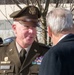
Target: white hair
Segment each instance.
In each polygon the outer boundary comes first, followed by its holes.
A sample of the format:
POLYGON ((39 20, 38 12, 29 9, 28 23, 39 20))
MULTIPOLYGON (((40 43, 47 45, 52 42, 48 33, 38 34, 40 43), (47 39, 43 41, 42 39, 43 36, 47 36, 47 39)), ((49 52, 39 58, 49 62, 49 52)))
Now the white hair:
POLYGON ((13 21, 13 24, 17 25, 18 21, 13 21))
POLYGON ((63 8, 55 8, 55 9, 49 12, 46 17, 46 21, 48 26, 50 26, 50 27, 52 31, 52 32, 57 33, 59 33, 63 31, 67 31, 71 29, 72 27, 73 29, 73 17, 71 11, 68 10, 63 8))

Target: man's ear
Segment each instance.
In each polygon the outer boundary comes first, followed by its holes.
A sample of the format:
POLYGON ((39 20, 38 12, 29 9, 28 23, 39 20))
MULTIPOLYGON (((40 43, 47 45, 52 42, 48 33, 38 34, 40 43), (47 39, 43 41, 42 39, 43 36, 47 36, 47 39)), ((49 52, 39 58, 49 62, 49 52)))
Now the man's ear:
POLYGON ((15 32, 16 26, 15 24, 12 24, 12 28, 15 32))
POLYGON ((15 34, 17 34, 16 27, 15 23, 14 25, 13 23, 12 28, 15 34))
POLYGON ((47 28, 49 37, 52 37, 52 32, 49 26, 47 28))

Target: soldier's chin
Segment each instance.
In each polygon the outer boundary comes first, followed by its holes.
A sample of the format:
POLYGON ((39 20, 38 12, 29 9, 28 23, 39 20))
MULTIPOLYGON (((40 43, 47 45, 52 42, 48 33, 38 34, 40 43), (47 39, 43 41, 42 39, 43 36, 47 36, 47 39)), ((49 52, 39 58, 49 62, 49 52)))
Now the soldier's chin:
POLYGON ((30 42, 31 40, 32 42, 34 38, 27 38, 26 40, 30 42))
POLYGON ((33 40, 27 40, 26 43, 31 44, 33 43, 33 40))

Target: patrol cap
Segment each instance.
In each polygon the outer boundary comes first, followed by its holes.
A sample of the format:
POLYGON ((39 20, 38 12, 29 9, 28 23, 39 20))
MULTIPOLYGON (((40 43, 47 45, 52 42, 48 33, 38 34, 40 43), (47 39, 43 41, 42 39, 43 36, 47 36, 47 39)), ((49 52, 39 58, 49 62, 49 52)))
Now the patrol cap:
POLYGON ((31 22, 38 22, 38 20, 41 16, 41 14, 39 10, 36 6, 28 6, 20 10, 14 12, 10 15, 11 19, 12 17, 14 21, 18 21, 31 22))

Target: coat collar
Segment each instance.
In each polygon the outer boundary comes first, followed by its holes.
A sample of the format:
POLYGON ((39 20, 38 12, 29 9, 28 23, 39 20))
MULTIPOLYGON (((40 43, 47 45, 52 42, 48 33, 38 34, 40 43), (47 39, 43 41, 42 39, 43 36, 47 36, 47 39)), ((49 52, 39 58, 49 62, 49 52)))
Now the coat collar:
POLYGON ((58 42, 58 44, 62 42, 73 41, 74 41, 74 34, 69 34, 66 36, 58 42))

